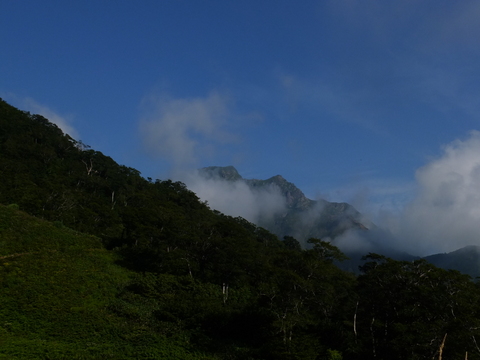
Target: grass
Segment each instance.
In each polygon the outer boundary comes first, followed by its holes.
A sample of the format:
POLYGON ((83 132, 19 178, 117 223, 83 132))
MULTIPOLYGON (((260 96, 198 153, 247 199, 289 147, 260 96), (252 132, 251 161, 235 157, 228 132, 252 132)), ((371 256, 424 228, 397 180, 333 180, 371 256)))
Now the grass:
POLYGON ((166 338, 155 330, 133 319, 124 318, 108 309, 117 301, 117 295, 135 274, 116 264, 116 254, 103 248, 100 239, 28 215, 11 206, 0 205, 0 359, 209 359, 205 355, 192 353, 186 344, 166 338))

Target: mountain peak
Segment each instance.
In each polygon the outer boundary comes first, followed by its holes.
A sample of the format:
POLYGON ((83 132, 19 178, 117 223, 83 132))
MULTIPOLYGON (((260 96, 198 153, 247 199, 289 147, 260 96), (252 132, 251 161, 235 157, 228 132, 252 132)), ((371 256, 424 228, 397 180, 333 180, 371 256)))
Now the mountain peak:
POLYGON ((296 185, 292 183, 287 181, 284 177, 280 175, 276 175, 264 181, 267 184, 274 184, 278 186, 285 197, 287 202, 287 206, 290 208, 305 209, 311 206, 311 201, 304 194, 296 185))
POLYGON ((346 203, 333 203, 320 199, 315 201, 307 198, 303 192, 294 184, 288 181, 281 175, 276 175, 265 180, 253 179, 244 179, 233 166, 220 167, 216 166, 199 169, 199 175, 208 180, 214 180, 236 182, 241 182, 247 185, 252 191, 252 195, 264 199, 260 194, 280 194, 284 200, 285 207, 275 213, 260 215, 256 224, 265 228, 281 237, 286 235, 295 237, 302 241, 311 237, 318 238, 333 238, 350 229, 367 230, 367 226, 362 223, 361 215, 350 205, 346 203))
POLYGON ((218 179, 234 181, 242 179, 242 176, 238 172, 235 167, 231 166, 223 166, 225 167, 217 166, 209 166, 211 167, 206 167, 199 169, 199 174, 203 177, 207 179, 218 179))

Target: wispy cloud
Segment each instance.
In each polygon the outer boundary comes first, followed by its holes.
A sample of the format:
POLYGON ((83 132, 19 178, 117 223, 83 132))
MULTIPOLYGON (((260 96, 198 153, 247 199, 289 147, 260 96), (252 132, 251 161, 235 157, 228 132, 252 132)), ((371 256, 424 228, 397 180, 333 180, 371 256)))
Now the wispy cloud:
POLYGON ((480 60, 480 24, 477 20, 480 13, 480 5, 475 1, 430 3, 414 1, 388 2, 349 0, 324 2, 322 16, 327 12, 334 21, 319 38, 331 37, 337 44, 333 49, 336 53, 336 63, 328 62, 328 56, 320 59, 317 69, 306 75, 292 69, 277 74, 280 83, 283 88, 289 111, 308 108, 316 112, 321 118, 346 122, 366 129, 376 135, 385 136, 394 135, 395 128, 391 119, 419 116, 411 112, 422 107, 433 113, 449 115, 455 113, 465 117, 480 118, 479 92, 475 81, 480 75, 480 71, 477 65, 480 60))
POLYGON ((69 135, 73 138, 77 139, 79 138, 79 134, 75 128, 71 124, 73 121, 72 116, 67 115, 67 116, 60 115, 56 112, 50 108, 37 102, 31 98, 27 98, 22 102, 25 104, 25 108, 29 109, 30 112, 37 113, 45 117, 51 122, 55 124, 65 133, 69 135))
POLYGON ((316 114, 320 118, 327 121, 340 121, 349 124, 355 125, 365 129, 376 135, 384 136, 389 133, 381 121, 383 120, 375 106, 366 107, 366 104, 377 103, 376 94, 365 88, 357 89, 350 88, 343 86, 341 80, 337 79, 334 80, 323 77, 317 77, 313 79, 305 79, 292 74, 282 73, 277 73, 276 75, 283 93, 283 96, 290 112, 295 112, 300 109, 310 111, 316 114))
POLYGON ((472 45, 480 45, 480 39, 478 36, 480 29, 480 24, 478 20, 480 13, 480 2, 472 0, 458 2, 449 2, 448 6, 444 7, 437 7, 436 16, 432 17, 427 21, 428 29, 430 29, 429 35, 430 39, 438 39, 431 45, 443 48, 449 47, 468 46, 470 51, 480 50, 477 48, 472 48, 472 45))
POLYGON ((74 120, 72 115, 60 115, 58 112, 47 106, 38 102, 32 98, 28 97, 23 98, 11 93, 1 94, 7 101, 11 101, 24 110, 28 111, 32 113, 41 115, 47 119, 51 122, 55 124, 65 133, 69 135, 73 138, 79 140, 79 135, 78 131, 74 128, 72 124, 74 120))
POLYGON ((332 189, 327 189, 326 197, 333 201, 345 201, 349 203, 373 221, 379 224, 382 222, 382 217, 385 212, 398 214, 413 199, 415 191, 415 184, 406 180, 402 181, 397 179, 385 178, 377 178, 373 174, 363 179, 356 179, 341 187, 337 187, 332 189))
POLYGON ((175 98, 165 95, 153 95, 145 99, 143 103, 143 115, 140 127, 148 151, 153 155, 171 162, 175 169, 190 169, 198 165, 199 161, 205 158, 212 158, 222 145, 237 142, 237 137, 228 130, 228 121, 232 118, 228 98, 216 92, 211 92, 208 96, 192 98, 175 98))
MULTIPOLYGON (((480 23, 478 19, 480 15, 480 3, 473 0, 458 2, 442 1, 438 3, 413 1, 387 2, 349 0, 329 1, 329 9, 338 19, 338 30, 343 32, 346 42, 360 34, 363 39, 368 38, 370 48, 363 52, 352 50, 359 59, 359 63, 368 59, 366 63, 371 65, 369 76, 371 80, 380 75, 392 85, 393 94, 398 97, 397 107, 401 109, 402 99, 407 99, 409 104, 417 102, 427 104, 432 109, 441 112, 455 111, 463 113, 467 116, 480 117, 480 106, 477 99, 480 95, 476 85, 472 80, 480 76, 480 72, 477 65, 480 60, 480 23), (386 72, 381 73, 384 67, 386 72)), ((383 96, 381 88, 377 87, 375 96, 381 99, 383 96)))

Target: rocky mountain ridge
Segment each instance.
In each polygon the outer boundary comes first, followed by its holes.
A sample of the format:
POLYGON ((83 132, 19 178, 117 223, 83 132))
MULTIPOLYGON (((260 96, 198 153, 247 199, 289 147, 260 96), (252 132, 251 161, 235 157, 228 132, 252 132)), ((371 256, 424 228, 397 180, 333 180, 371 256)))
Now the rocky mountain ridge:
POLYGON ((351 229, 361 230, 365 231, 372 226, 354 207, 347 203, 330 202, 323 199, 314 200, 308 199, 300 189, 279 174, 265 180, 253 179, 244 179, 233 166, 212 166, 199 169, 200 176, 208 180, 220 180, 245 183, 249 188, 255 191, 274 190, 281 194, 285 202, 285 211, 263 219, 257 225, 264 227, 281 238, 285 236, 293 236, 304 244, 308 238, 323 238, 333 239, 351 229))

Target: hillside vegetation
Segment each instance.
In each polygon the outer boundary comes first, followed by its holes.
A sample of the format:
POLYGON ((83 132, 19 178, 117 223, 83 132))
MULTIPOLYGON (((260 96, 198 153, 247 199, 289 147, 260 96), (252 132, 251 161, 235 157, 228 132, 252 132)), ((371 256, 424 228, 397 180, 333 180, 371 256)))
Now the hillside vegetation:
POLYGON ((448 359, 480 359, 477 341, 480 337, 480 290, 471 278, 458 272, 439 269, 424 261, 400 262, 370 253, 359 277, 338 269, 333 263, 345 257, 337 248, 319 239, 310 238, 308 249, 303 249, 293 236, 280 240, 268 231, 241 218, 233 218, 212 210, 182 183, 142 178, 138 171, 118 164, 112 159, 65 135, 45 118, 18 110, 0 100, 0 273, 0 358, 9 359, 370 359, 429 359, 442 357, 448 359))
POLYGON ((15 206, 0 206, 0 282, 1 286, 0 305, 0 359, 87 359, 108 358, 115 359, 148 358, 197 359, 203 356, 193 356, 189 350, 150 331, 145 332, 143 326, 132 320, 118 315, 114 308, 121 306, 117 297, 120 290, 132 282, 132 272, 115 264, 117 256, 103 247, 99 238, 91 235, 82 234, 61 225, 37 219, 17 210, 15 206))

